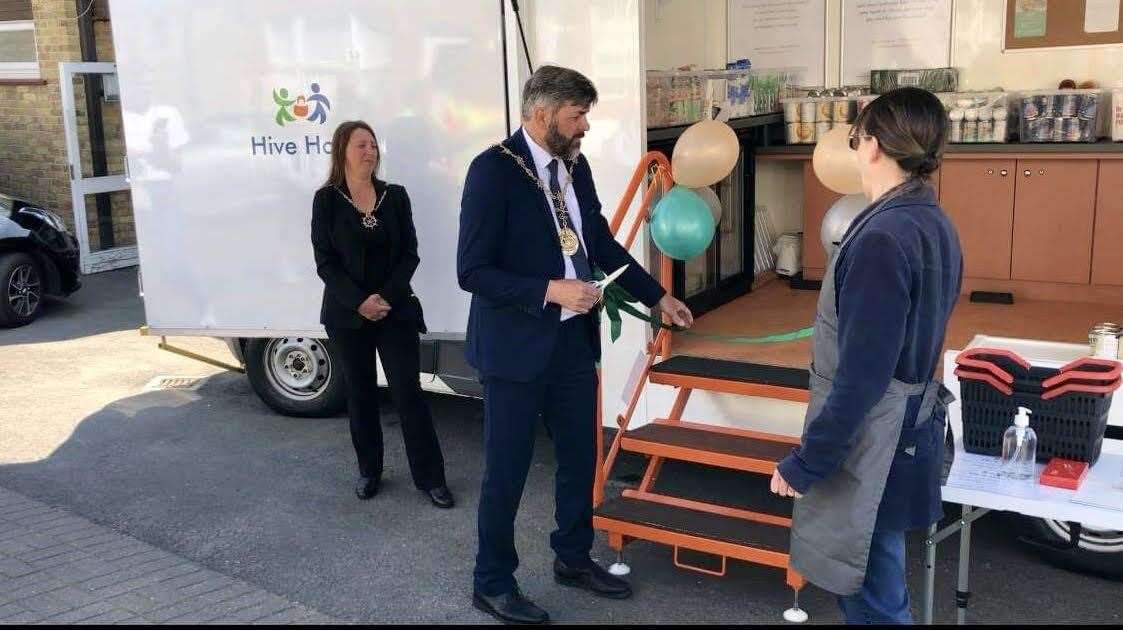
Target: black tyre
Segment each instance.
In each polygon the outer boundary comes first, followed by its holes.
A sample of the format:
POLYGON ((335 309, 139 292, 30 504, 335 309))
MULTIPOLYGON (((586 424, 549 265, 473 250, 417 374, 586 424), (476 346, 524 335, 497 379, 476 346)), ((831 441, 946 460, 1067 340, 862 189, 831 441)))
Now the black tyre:
POLYGON ((30 255, 20 252, 0 254, 0 327, 16 327, 28 324, 36 319, 42 313, 45 288, 42 273, 37 263, 30 255))
POLYGON ((245 359, 247 376, 254 390, 267 405, 282 415, 304 417, 325 417, 337 415, 346 408, 346 396, 340 362, 329 340, 306 337, 282 337, 248 340, 245 347, 245 359))
MULTIPOLYGON (((1078 546, 1074 548, 1060 550, 1046 549, 1033 546, 1047 561, 1056 566, 1081 573, 1087 573, 1118 580, 1123 579, 1123 531, 1103 530, 1082 526, 1078 546)), ((1017 516, 1023 534, 1028 538, 1055 546, 1066 547, 1070 545, 1070 528, 1066 522, 1022 516, 1017 516)))

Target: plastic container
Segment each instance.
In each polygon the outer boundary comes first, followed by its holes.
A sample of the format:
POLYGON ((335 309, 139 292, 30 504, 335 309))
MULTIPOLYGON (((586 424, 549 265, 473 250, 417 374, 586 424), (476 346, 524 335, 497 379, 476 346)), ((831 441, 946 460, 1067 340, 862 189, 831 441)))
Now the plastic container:
POLYGON ((1116 89, 1111 92, 1111 119, 1110 123, 1112 140, 1118 142, 1123 141, 1123 89, 1116 89))
POLYGON ((838 125, 852 123, 858 112, 858 102, 861 96, 802 96, 781 99, 781 105, 788 128, 789 143, 813 143, 824 134, 838 125))
POLYGON ((937 94, 948 113, 949 125, 949 142, 954 143, 976 142, 983 143, 1005 143, 1011 139, 1009 133, 1012 128, 1008 121, 1017 114, 1017 95, 1009 92, 992 90, 975 92, 950 92, 937 94), (973 123, 969 130, 964 128, 968 123, 973 123))
POLYGON ((1046 461, 1053 456, 1093 464, 1100 455, 1113 392, 1118 386, 1121 367, 1119 362, 1085 357, 1058 369, 1032 366, 1015 355, 1000 350, 973 348, 962 353, 956 358, 962 408, 963 442, 967 452, 991 455, 1000 455, 1004 431, 1009 427, 1020 407, 1028 408, 1032 413, 1030 424, 1038 438, 1037 461, 1046 461))
POLYGON ((1019 134, 1021 143, 1065 142, 1094 142, 1109 135, 1110 96, 1106 90, 1087 89, 1083 90, 1047 90, 1022 93, 1019 107, 1020 121, 1019 134))
POLYGON ((1002 472, 1008 478, 1018 480, 1033 480, 1036 472, 1036 461, 1037 439, 1036 434, 1029 424, 1030 409, 1020 406, 1013 424, 1004 433, 1001 458, 1002 462, 1002 472))

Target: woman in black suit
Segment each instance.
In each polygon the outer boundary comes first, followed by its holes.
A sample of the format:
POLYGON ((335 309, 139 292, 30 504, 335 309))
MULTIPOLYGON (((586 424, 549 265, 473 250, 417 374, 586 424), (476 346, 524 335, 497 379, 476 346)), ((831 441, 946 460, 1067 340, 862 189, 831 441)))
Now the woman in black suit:
POLYGON ((427 403, 420 390, 420 333, 426 332, 421 306, 409 283, 419 263, 416 234, 412 219, 410 201, 404 188, 375 178, 381 156, 374 132, 364 121, 343 122, 333 134, 330 177, 314 196, 310 233, 318 272, 325 286, 320 320, 341 360, 347 387, 351 434, 361 472, 355 493, 365 501, 378 493, 383 467, 383 441, 376 388, 375 354, 379 354, 398 412, 413 481, 439 508, 453 507, 454 500, 446 485, 443 457, 427 403))

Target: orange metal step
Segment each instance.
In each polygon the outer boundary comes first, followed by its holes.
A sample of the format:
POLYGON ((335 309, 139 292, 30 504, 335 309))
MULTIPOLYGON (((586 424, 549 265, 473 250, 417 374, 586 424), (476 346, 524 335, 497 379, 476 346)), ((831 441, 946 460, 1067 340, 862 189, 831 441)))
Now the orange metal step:
POLYGON ((627 537, 651 541, 667 545, 784 569, 788 569, 789 529, 784 525, 750 521, 742 518, 666 503, 624 496, 607 501, 595 509, 593 523, 595 529, 627 537))
POLYGON ((789 454, 793 446, 799 443, 798 438, 686 422, 670 423, 665 420, 660 420, 625 433, 621 440, 621 449, 643 454, 761 474, 771 474, 779 461, 789 454))
POLYGON ((676 356, 654 365, 648 377, 651 383, 724 393, 780 399, 806 403, 809 399, 808 381, 809 377, 807 370, 793 368, 687 356, 676 356))

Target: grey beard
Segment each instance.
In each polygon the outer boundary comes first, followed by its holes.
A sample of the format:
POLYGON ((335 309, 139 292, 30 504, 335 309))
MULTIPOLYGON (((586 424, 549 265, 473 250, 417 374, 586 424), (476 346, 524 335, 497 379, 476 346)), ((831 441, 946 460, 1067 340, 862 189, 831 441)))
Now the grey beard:
POLYGON ((579 137, 567 138, 558 131, 557 124, 553 123, 548 128, 545 140, 548 149, 553 155, 562 157, 571 160, 576 158, 579 152, 579 137))

